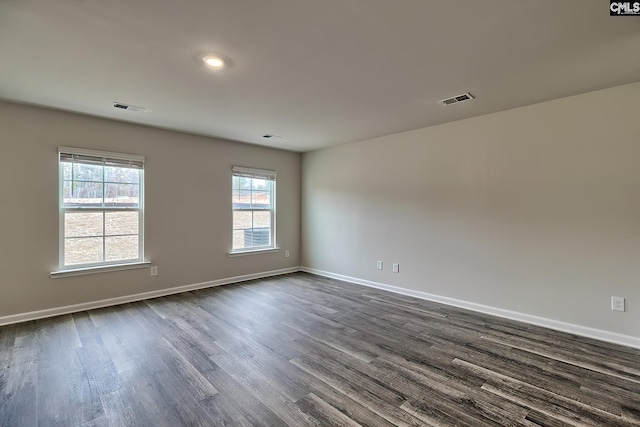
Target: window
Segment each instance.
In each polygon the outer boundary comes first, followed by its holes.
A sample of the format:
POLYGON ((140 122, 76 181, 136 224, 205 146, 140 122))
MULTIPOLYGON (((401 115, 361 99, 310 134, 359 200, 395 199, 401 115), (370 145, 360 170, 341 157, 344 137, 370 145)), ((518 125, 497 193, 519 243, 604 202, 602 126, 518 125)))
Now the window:
POLYGON ((232 253, 268 249, 275 249, 275 199, 276 173, 272 171, 246 168, 234 166, 232 170, 233 241, 232 246, 232 253))
POLYGON ((144 157, 140 156, 64 147, 59 147, 60 271, 64 270, 143 262, 143 187, 144 157))

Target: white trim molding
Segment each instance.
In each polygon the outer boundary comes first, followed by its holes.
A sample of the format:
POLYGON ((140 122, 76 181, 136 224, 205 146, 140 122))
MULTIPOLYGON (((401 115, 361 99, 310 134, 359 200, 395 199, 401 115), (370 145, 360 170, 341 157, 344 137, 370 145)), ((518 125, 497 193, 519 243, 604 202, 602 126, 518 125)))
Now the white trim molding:
POLYGON ((321 276, 378 289, 457 307, 509 319, 540 326, 559 331, 607 342, 640 349, 640 338, 556 320, 494 307, 456 299, 398 287, 330 272, 307 267, 300 267, 301 271, 321 276))
POLYGON ((185 292, 201 289, 269 277, 297 272, 300 271, 300 267, 287 268, 245 275, 226 278, 205 282, 136 294, 113 298, 66 306, 24 313, 0 317, 0 326, 72 313, 133 302, 165 296, 185 292))
POLYGON ((230 257, 235 257, 249 255, 265 254, 272 253, 276 253, 280 251, 280 247, 273 247, 275 248, 260 249, 242 250, 244 251, 229 252, 228 255, 230 257))
POLYGON ((123 264, 109 265, 75 269, 61 270, 49 273, 51 278, 58 278, 74 276, 93 274, 132 269, 146 268, 150 267, 151 263, 152 262, 147 261, 143 262, 139 262, 123 264))

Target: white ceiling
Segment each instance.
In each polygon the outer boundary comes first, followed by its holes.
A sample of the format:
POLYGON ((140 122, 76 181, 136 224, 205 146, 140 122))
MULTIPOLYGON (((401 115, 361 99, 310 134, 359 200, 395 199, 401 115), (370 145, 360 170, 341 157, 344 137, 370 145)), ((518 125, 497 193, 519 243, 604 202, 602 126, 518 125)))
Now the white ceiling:
POLYGON ((460 119, 640 80, 640 17, 609 17, 607 0, 118 0, 0 0, 0 99, 50 107, 131 122, 302 152, 460 119), (212 72, 200 60, 205 53, 220 53, 232 63, 222 71, 212 72), (438 100, 469 91, 478 99, 449 107, 439 106, 438 100), (146 107, 149 112, 135 113, 113 109, 113 101, 146 107), (263 139, 265 133, 280 135, 282 139, 263 139))

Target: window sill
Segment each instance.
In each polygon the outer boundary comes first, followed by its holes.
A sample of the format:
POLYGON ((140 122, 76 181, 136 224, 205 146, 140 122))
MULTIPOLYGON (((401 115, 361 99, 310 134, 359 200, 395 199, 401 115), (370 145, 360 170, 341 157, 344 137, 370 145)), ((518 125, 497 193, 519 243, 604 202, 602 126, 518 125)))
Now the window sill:
POLYGON ((149 267, 151 263, 147 261, 143 262, 138 262, 132 263, 103 266, 73 269, 61 270, 49 273, 51 278, 59 278, 75 276, 101 273, 124 270, 147 268, 149 267))
POLYGON ((261 254, 270 253, 274 253, 279 252, 280 249, 281 248, 277 247, 275 248, 259 249, 255 250, 251 250, 232 252, 228 253, 228 257, 233 257, 249 255, 261 254))

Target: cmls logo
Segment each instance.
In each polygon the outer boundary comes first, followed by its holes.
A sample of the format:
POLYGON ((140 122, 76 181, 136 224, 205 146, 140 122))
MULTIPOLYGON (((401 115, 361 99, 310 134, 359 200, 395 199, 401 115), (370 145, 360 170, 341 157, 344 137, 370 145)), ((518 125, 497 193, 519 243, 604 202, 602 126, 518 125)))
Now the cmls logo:
POLYGON ((610 0, 610 16, 640 15, 640 1, 618 1, 610 0))

